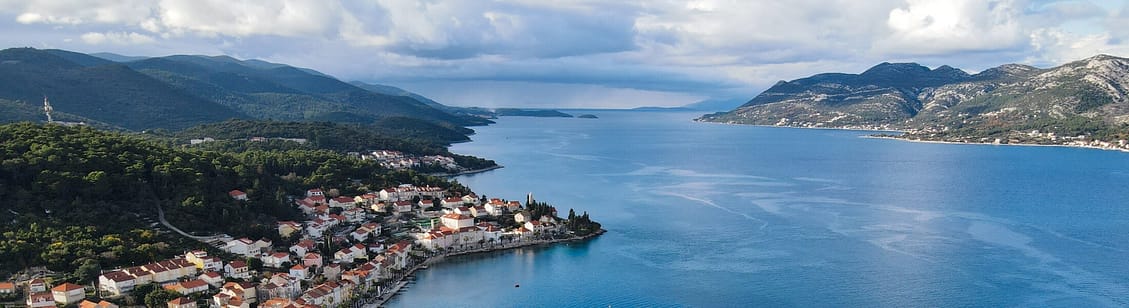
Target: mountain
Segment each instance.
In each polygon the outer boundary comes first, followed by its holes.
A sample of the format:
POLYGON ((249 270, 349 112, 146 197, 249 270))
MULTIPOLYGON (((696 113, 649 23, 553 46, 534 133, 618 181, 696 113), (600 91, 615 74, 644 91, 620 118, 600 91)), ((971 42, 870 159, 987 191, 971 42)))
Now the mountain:
POLYGON ((242 61, 224 56, 215 57, 179 55, 153 58, 127 63, 131 68, 173 85, 183 90, 215 101, 258 118, 284 120, 325 120, 339 122, 370 122, 389 117, 410 117, 429 121, 452 127, 482 124, 475 118, 456 115, 434 108, 409 97, 377 93, 343 82, 324 74, 284 65, 255 60, 242 61))
POLYGON ((741 99, 709 99, 681 106, 684 107, 683 108, 702 111, 724 111, 731 110, 740 106, 747 102, 747 100, 741 99))
POLYGON ((1047 69, 1017 64, 1007 64, 972 75, 946 65, 932 69, 913 63, 882 63, 859 74, 827 73, 790 81, 782 81, 732 111, 702 116, 699 121, 786 126, 895 129, 937 135, 943 138, 958 135, 997 136, 1007 135, 1017 131, 1040 130, 1065 134, 1107 134, 1129 120, 1129 59, 1100 55, 1047 69))
POLYGON ((44 96, 49 97, 52 105, 58 111, 129 129, 166 128, 177 129, 204 122, 220 121, 231 118, 246 118, 244 114, 212 101, 195 96, 123 65, 99 58, 77 53, 55 50, 40 50, 28 48, 14 48, 0 51, 0 98, 29 106, 41 106, 44 96))
MULTIPOLYGON (((44 96, 49 97, 56 113, 107 127, 134 130, 161 128, 177 130, 199 124, 217 122, 229 119, 268 119, 294 121, 326 121, 371 124, 393 118, 423 121, 465 134, 474 133, 464 126, 492 123, 482 117, 444 110, 439 104, 417 94, 393 95, 367 90, 313 70, 258 60, 240 60, 225 56, 178 55, 162 57, 132 57, 103 53, 91 55, 61 50, 42 50, 30 48, 14 48, 0 51, 0 98, 10 106, 21 105, 18 111, 4 117, 3 121, 42 121, 44 116, 29 111, 40 108, 44 96)), ((409 123, 397 119, 391 123, 409 123)))
POLYGON ((89 55, 115 62, 127 62, 143 60, 149 57, 137 56, 128 56, 112 53, 104 52, 99 53, 93 53, 89 55))
POLYGON ((487 109, 474 107, 458 107, 445 105, 423 96, 397 87, 387 85, 373 84, 357 81, 352 81, 350 84, 370 91, 387 95, 400 96, 407 97, 437 109, 445 111, 452 114, 464 116, 479 122, 477 125, 485 125, 495 123, 489 119, 497 117, 494 113, 487 109))

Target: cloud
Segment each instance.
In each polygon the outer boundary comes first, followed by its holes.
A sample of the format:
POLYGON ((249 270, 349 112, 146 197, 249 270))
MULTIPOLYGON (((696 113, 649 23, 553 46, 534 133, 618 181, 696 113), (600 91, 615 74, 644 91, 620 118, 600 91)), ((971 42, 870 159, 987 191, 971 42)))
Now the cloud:
POLYGON ((82 34, 80 38, 85 42, 89 44, 96 45, 107 43, 113 44, 124 45, 149 44, 155 42, 155 41, 152 37, 134 32, 109 32, 105 33, 89 32, 88 33, 82 34))
MULTIPOLYGON (((665 93, 671 97, 749 97, 776 82, 828 71, 857 72, 882 61, 912 61, 935 67, 944 64, 975 71, 1005 63, 1018 62, 1043 66, 1059 64, 1101 52, 1126 56, 1129 37, 1129 10, 1124 3, 1108 0, 973 0, 933 1, 919 0, 826 0, 760 1, 697 0, 686 2, 644 1, 549 1, 519 0, 476 2, 441 0, 416 1, 238 0, 0 0, 0 41, 10 46, 30 46, 149 55, 200 53, 263 59, 313 68, 349 80, 357 79, 373 82, 511 85, 533 83, 598 93, 629 93, 652 101, 654 93, 665 93)), ((501 91, 519 91, 536 87, 506 86, 501 91)), ((538 90, 565 98, 565 91, 538 90)), ((521 93, 497 97, 515 100, 521 93)))

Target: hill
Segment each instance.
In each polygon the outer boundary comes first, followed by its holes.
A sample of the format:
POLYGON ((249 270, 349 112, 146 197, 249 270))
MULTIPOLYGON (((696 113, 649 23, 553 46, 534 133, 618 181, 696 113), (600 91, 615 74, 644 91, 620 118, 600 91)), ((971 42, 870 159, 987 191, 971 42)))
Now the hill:
POLYGON ((135 135, 102 131, 87 127, 68 127, 52 124, 15 123, 0 126, 0 191, 0 221, 0 261, 0 273, 31 266, 46 266, 50 270, 75 271, 76 281, 91 281, 101 268, 145 263, 166 258, 203 245, 169 236, 149 225, 155 220, 157 206, 162 207, 168 220, 185 231, 209 233, 221 232, 252 237, 277 238, 276 221, 301 217, 286 196, 303 194, 310 187, 340 188, 343 194, 357 194, 368 189, 361 186, 386 187, 408 182, 450 188, 464 193, 470 191, 456 183, 408 172, 389 172, 377 164, 329 151, 309 150, 230 152, 173 147, 135 135), (248 192, 248 201, 233 201, 226 193, 234 188, 248 192))
POLYGON ((205 122, 220 121, 231 118, 247 118, 244 114, 217 103, 190 94, 122 65, 99 58, 71 52, 38 50, 29 48, 0 49, 0 98, 30 106, 41 106, 44 96, 50 97, 52 105, 59 111, 131 130, 154 128, 178 129, 205 122))
POLYGON ((480 122, 472 125, 485 125, 494 123, 489 119, 497 117, 494 113, 486 109, 474 107, 457 107, 445 105, 423 96, 397 87, 392 86, 366 83, 354 80, 351 84, 367 90, 382 94, 407 97, 437 109, 450 113, 470 117, 468 118, 480 122))
POLYGON ((1089 138, 1120 138, 1122 125, 1129 121, 1129 59, 1100 55, 1047 69, 1015 64, 1002 65, 973 75, 947 66, 932 69, 912 63, 882 63, 860 74, 827 73, 790 81, 781 81, 735 110, 703 116, 700 121, 786 126, 885 129, 906 130, 910 135, 924 139, 957 141, 1010 140, 1018 133, 1027 134, 1037 129, 1040 134, 1063 136, 1085 135, 1089 138))
POLYGON ((233 119, 269 119, 293 121, 323 121, 370 124, 381 121, 406 124, 408 128, 421 125, 405 119, 414 119, 466 134, 474 133, 463 126, 490 124, 490 120, 464 112, 448 111, 442 105, 414 93, 386 94, 363 89, 313 70, 257 60, 240 60, 224 56, 205 56, 129 57, 104 53, 97 56, 60 50, 42 50, 30 48, 14 48, 0 51, 0 99, 9 101, 8 106, 23 105, 17 116, 8 116, 7 121, 36 121, 42 118, 26 111, 40 106, 44 96, 49 96, 57 112, 87 119, 92 123, 104 123, 106 127, 134 130, 161 128, 176 130, 199 124, 233 119))

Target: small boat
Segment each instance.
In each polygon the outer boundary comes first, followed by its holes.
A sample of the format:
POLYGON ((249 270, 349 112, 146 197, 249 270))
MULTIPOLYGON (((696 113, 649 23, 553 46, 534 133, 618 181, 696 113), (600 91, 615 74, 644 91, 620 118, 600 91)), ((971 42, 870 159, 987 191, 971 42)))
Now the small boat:
POLYGON ((515 284, 515 288, 519 288, 521 286, 519 284, 515 284))

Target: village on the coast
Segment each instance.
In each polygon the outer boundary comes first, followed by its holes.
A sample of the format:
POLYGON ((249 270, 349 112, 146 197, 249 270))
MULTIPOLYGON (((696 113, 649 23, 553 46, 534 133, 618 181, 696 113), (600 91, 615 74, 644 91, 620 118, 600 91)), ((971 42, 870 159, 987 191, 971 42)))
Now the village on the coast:
MULTIPOLYGON (((474 195, 456 195, 438 187, 404 184, 354 196, 339 195, 336 189, 311 188, 302 196, 293 196, 293 203, 306 217, 301 221, 278 221, 277 231, 284 244, 266 238, 233 237, 225 235, 194 238, 208 244, 206 249, 187 251, 174 258, 142 265, 103 271, 94 286, 65 283, 53 286, 43 279, 20 282, 0 282, 0 292, 16 292, 18 286, 26 293, 26 305, 33 308, 75 305, 79 307, 118 307, 112 300, 143 288, 148 292, 153 284, 181 295, 165 303, 170 308, 213 307, 221 308, 282 307, 360 307, 381 305, 406 283, 402 280, 416 270, 447 256, 587 238, 604 232, 585 214, 577 215, 570 210, 567 219, 560 217, 554 207, 535 201, 531 192, 523 202, 474 195)), ((233 202, 246 202, 248 193, 237 189, 228 193, 233 202)))

